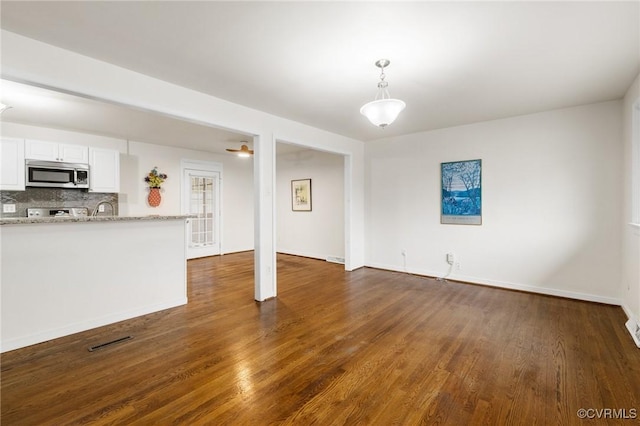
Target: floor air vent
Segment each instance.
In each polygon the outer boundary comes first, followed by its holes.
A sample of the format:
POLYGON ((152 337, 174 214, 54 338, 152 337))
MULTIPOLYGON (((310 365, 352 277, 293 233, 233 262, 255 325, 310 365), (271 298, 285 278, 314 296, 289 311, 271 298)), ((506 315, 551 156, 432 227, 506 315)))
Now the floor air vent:
POLYGON ((132 336, 126 336, 114 340, 97 345, 93 346, 88 349, 88 351, 92 352, 110 346, 132 339, 132 336))

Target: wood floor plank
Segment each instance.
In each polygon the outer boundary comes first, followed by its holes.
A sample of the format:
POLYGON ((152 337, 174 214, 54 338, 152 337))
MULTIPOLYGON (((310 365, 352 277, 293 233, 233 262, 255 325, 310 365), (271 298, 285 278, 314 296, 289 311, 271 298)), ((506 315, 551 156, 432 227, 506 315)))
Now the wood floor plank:
MULTIPOLYGON (((188 261, 188 305, 1 354, 1 425, 162 425, 166 424, 267 425, 339 425, 584 424, 577 414, 579 408, 640 410, 640 353, 624 329, 625 315, 619 307, 451 282, 446 283, 411 275, 366 268, 346 273, 341 265, 294 256, 278 255, 278 298, 261 303, 253 302, 253 253, 249 252, 188 261), (132 339, 89 353, 88 347, 129 335, 132 339)), ((606 419, 606 424, 629 424, 629 419, 606 419)))

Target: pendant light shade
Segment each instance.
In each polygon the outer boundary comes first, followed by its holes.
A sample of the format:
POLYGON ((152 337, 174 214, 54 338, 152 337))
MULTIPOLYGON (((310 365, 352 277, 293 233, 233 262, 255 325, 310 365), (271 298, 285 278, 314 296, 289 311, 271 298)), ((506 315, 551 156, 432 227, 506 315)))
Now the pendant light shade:
POLYGON ((381 99, 372 101, 362 106, 360 110, 361 114, 367 117, 371 123, 379 127, 383 128, 395 121, 399 114, 404 109, 406 105, 403 101, 396 99, 381 99))
POLYGON ((374 100, 362 106, 359 112, 368 118, 371 123, 379 127, 384 128, 395 121, 401 111, 405 109, 406 105, 402 100, 392 99, 389 94, 387 88, 388 84, 385 80, 384 68, 390 64, 390 61, 386 59, 380 59, 374 64, 381 69, 380 81, 378 84, 378 91, 374 100))

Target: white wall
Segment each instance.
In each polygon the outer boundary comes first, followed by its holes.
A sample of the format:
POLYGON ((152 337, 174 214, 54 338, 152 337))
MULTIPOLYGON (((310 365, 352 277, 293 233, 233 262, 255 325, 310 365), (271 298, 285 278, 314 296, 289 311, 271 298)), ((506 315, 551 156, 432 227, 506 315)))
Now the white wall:
POLYGON ((236 156, 211 153, 180 148, 130 141, 128 154, 121 163, 121 203, 124 207, 120 214, 134 216, 155 214, 164 215, 181 214, 181 160, 191 160, 217 162, 223 165, 222 219, 223 227, 222 253, 253 250, 253 165, 251 159, 241 159, 236 156), (143 180, 147 173, 156 165, 159 171, 168 175, 167 180, 163 183, 161 193, 162 201, 159 207, 150 207, 147 202, 148 186, 143 180))
POLYGON ((230 156, 222 161, 224 169, 223 176, 223 237, 222 253, 229 253, 250 250, 254 250, 254 198, 253 175, 253 160, 234 156, 230 156))
POLYGON ((632 142, 632 106, 640 97, 640 74, 635 81, 627 92, 623 102, 624 130, 624 193, 622 236, 623 265, 622 270, 622 301, 623 307, 630 318, 640 321, 640 229, 629 224, 631 220, 631 176, 632 142))
POLYGON ((449 269, 444 254, 454 251, 461 264, 461 269, 452 273, 451 278, 479 283, 612 303, 620 302, 622 172, 622 102, 614 101, 421 133, 366 143, 366 265, 443 277, 449 269), (440 162, 482 159, 483 222, 481 226, 440 224, 440 162), (405 267, 401 249, 407 250, 405 267))
POLYGON ((223 164, 223 241, 222 252, 227 253, 253 249, 253 167, 252 160, 241 159, 236 156, 212 153, 138 142, 89 134, 14 123, 3 123, 1 131, 3 137, 29 138, 112 149, 120 151, 121 190, 119 194, 119 212, 120 216, 181 215, 181 159, 217 162, 223 164), (163 185, 161 193, 163 199, 161 205, 155 208, 149 206, 147 202, 148 186, 143 179, 154 166, 158 166, 160 171, 170 176, 163 185))
POLYGON ((276 248, 278 252, 298 255, 321 259, 332 257, 344 258, 344 157, 315 150, 303 150, 295 152, 278 153, 276 165, 277 219, 277 239, 276 248), (312 212, 300 212, 292 211, 291 194, 291 180, 312 179, 312 212))

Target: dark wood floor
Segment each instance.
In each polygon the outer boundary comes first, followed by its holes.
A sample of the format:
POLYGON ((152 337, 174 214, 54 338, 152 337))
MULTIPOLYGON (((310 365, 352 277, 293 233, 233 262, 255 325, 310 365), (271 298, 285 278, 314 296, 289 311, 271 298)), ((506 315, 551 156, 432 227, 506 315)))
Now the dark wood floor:
MULTIPOLYGON (((125 424, 156 425, 172 424, 259 425, 282 424, 312 425, 515 424, 604 424, 604 420, 580 420, 577 413, 580 408, 625 410, 628 417, 640 408, 640 353, 624 329, 625 315, 618 307, 456 283, 445 284, 414 276, 365 268, 348 274, 341 265, 285 255, 278 256, 279 298, 262 303, 254 303, 252 252, 189 261, 189 305, 2 354, 1 425, 125 424), (90 353, 88 347, 130 334, 134 339, 90 353)), ((609 420, 606 424, 630 424, 629 420, 609 420)))

